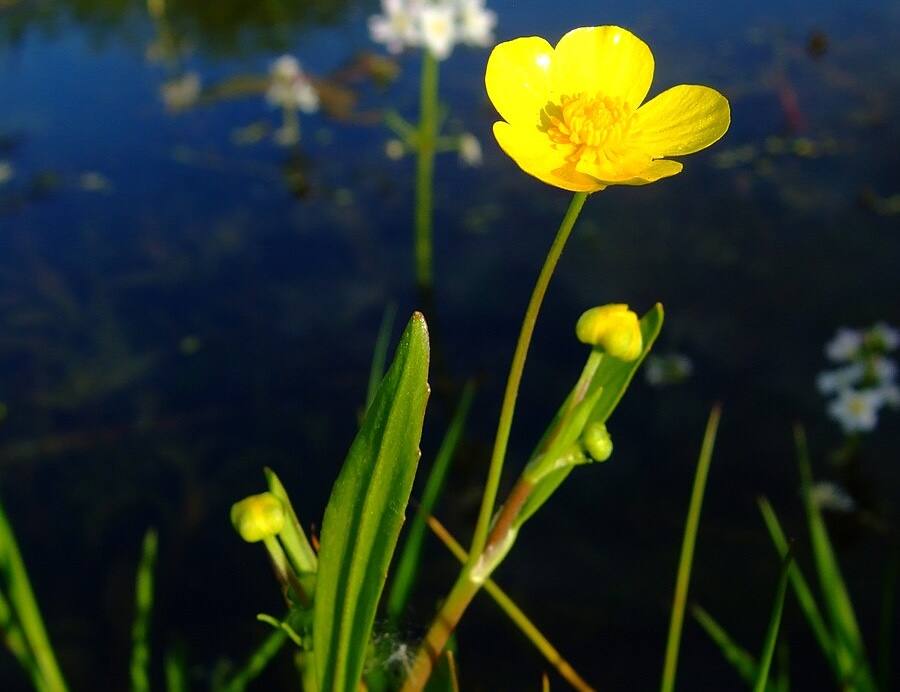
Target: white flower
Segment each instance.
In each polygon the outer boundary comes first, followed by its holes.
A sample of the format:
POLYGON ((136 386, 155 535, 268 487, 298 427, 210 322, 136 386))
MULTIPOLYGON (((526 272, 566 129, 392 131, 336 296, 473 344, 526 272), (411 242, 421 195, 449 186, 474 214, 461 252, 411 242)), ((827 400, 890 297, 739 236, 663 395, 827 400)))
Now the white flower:
POLYGON ((460 23, 459 30, 460 40, 470 45, 485 47, 490 45, 494 41, 493 31, 497 22, 497 16, 495 12, 488 10, 484 7, 484 0, 460 0, 459 11, 459 19, 460 23))
POLYGON ((386 45, 389 52, 397 54, 407 47, 413 47, 421 45, 420 19, 423 7, 419 0, 382 0, 382 15, 374 15, 369 18, 369 29, 372 40, 386 45))
POLYGON ((0 160, 0 185, 4 184, 14 177, 14 173, 15 174, 13 165, 9 162, 0 160))
POLYGON ((876 386, 890 384, 895 381, 897 373, 897 364, 893 359, 882 356, 873 356, 870 363, 872 371, 876 380, 876 386))
POLYGON ((825 350, 827 356, 830 360, 838 362, 852 360, 859 355, 863 342, 863 335, 861 331, 843 327, 839 328, 834 338, 826 345, 825 350))
POLYGON ((821 393, 825 395, 839 393, 855 386, 863 379, 865 372, 863 365, 859 363, 852 363, 843 367, 832 370, 824 371, 817 376, 816 381, 817 387, 821 393))
POLYGON ((296 108, 304 112, 311 113, 318 110, 319 102, 318 93, 298 61, 293 56, 283 55, 274 62, 270 69, 270 84, 266 94, 266 99, 270 104, 287 108, 296 108))
POLYGON ((483 157, 482 148, 478 139, 473 135, 469 133, 464 133, 459 138, 458 143, 459 159, 462 165, 475 167, 481 165, 483 161, 483 157))
POLYGON ((385 155, 391 160, 398 160, 402 158, 406 152, 406 148, 402 141, 393 137, 385 143, 385 155))
POLYGON ((810 499, 814 505, 820 509, 824 509, 841 512, 848 512, 853 511, 856 507, 856 503, 852 497, 842 488, 833 482, 825 481, 818 481, 810 489, 810 499))
POLYGON ((457 29, 455 21, 455 8, 449 4, 430 4, 422 8, 420 19, 421 23, 422 41, 433 57, 440 61, 446 59, 451 53, 457 38, 457 29))
POLYGON ((879 322, 869 329, 865 335, 866 342, 885 354, 896 349, 900 343, 900 330, 893 328, 885 322, 879 322))
POLYGON ((884 404, 894 408, 900 407, 900 387, 893 383, 887 383, 880 386, 876 389, 884 404))
POLYGON ((828 409, 829 415, 841 425, 845 433, 862 432, 870 432, 876 427, 878 410, 884 402, 884 394, 876 390, 866 390, 860 391, 848 388, 839 391, 837 398, 832 402, 828 409))
POLYGON ((187 72, 181 76, 167 81, 160 86, 160 93, 167 110, 175 112, 187 109, 195 104, 201 91, 200 75, 195 72, 187 72))

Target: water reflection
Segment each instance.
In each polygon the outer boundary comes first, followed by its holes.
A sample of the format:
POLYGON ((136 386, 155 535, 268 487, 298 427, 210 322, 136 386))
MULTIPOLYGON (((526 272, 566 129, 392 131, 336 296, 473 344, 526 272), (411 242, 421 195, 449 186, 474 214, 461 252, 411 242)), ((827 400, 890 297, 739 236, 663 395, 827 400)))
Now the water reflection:
MULTIPOLYGON (((6 416, 0 429, 0 490, 24 542, 51 629, 77 689, 120 689, 126 670, 131 573, 143 528, 153 522, 162 532, 160 637, 188 640, 189 655, 206 678, 222 656, 241 657, 260 633, 252 616, 278 602, 264 566, 250 561, 227 525, 227 506, 256 485, 264 463, 277 468, 310 521, 321 515, 327 488, 355 428, 372 344, 385 304, 394 300, 403 313, 420 306, 411 281, 411 162, 385 156, 384 108, 415 117, 418 62, 414 56, 386 57, 365 36, 365 13, 347 2, 28 3, 5 0, 0 18, 0 385, 6 416), (300 140, 278 144, 284 114, 266 103, 270 65, 283 53, 299 59, 320 96, 320 112, 299 114, 300 140)), ((616 455, 600 476, 570 489, 500 576, 584 674, 611 689, 642 689, 655 683, 656 670, 637 670, 629 649, 660 654, 671 573, 693 458, 710 401, 724 400, 725 420, 711 487, 707 544, 700 547, 697 591, 718 613, 743 612, 720 587, 741 578, 769 584, 776 566, 753 513, 751 496, 765 491, 793 508, 795 483, 788 426, 803 418, 823 454, 839 438, 813 385, 825 341, 839 325, 898 324, 898 183, 895 59, 883 50, 898 38, 896 11, 832 12, 714 29, 668 7, 647 10, 610 7, 602 21, 628 21, 658 39, 660 83, 682 83, 682 75, 719 86, 732 100, 736 124, 724 143, 677 179, 635 195, 620 189, 591 199, 549 299, 522 397, 514 454, 525 456, 533 443, 527 431, 551 412, 582 357, 569 333, 579 312, 600 299, 648 306, 661 298, 669 310, 660 351, 667 388, 638 388, 616 423, 616 455), (559 575, 543 568, 548 555, 585 575, 570 584, 580 612, 558 599, 559 575)), ((452 155, 438 160, 436 304, 447 374, 459 383, 473 373, 487 373, 447 519, 465 528, 496 413, 497 391, 527 290, 567 198, 538 188, 494 149, 481 80, 485 54, 459 51, 442 74, 449 130, 473 133, 482 142, 483 166, 463 169, 452 155)), ((596 6, 571 2, 547 19, 540 2, 497 5, 501 39, 520 26, 536 34, 598 20, 596 6)), ((889 457, 899 433, 886 425, 865 449, 877 506, 900 481, 889 457)), ((686 643, 685 683, 708 680, 711 651, 699 635, 686 643)), ((472 613, 489 621, 478 647, 515 645, 490 613, 472 613)), ((445 584, 438 554, 421 613, 445 584)), ((875 594, 872 578, 851 566, 856 585, 875 594)), ((856 553, 879 560, 868 533, 856 553)), ((769 590, 743 597, 766 611, 769 590)), ((0 679, 21 680, 1 655, 0 679)), ((441 409, 424 452, 433 453, 441 409)))

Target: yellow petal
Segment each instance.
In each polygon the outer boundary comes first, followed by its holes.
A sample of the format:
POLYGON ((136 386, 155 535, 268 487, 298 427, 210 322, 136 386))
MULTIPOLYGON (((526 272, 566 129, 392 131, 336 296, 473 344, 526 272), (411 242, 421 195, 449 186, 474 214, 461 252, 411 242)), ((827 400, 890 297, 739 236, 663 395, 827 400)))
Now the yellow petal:
POLYGON ((714 143, 724 135, 730 124, 730 108, 727 100, 718 92, 708 87, 695 85, 681 85, 666 90, 639 108, 638 114, 640 121, 639 129, 633 133, 633 143, 645 150, 655 158, 694 153, 714 143))
POLYGON ((561 153, 549 145, 547 135, 534 128, 513 126, 505 122, 495 122, 492 130, 498 143, 505 153, 510 156, 523 171, 550 185, 575 192, 577 191, 592 192, 605 187, 594 178, 577 172, 572 164, 566 160, 561 153))
POLYGON ((684 165, 676 161, 665 159, 661 159, 653 161, 639 173, 628 179, 624 179, 615 181, 605 181, 609 184, 630 185, 642 185, 654 182, 663 178, 670 177, 680 173, 684 165))
POLYGON ((552 92, 549 71, 554 50, 547 41, 538 37, 526 37, 498 44, 490 54, 486 68, 485 81, 488 96, 503 119, 508 122, 539 125, 539 112, 545 107, 552 92))
POLYGON ((638 107, 648 93, 654 72, 654 58, 648 46, 641 40, 625 29, 614 26, 576 28, 564 35, 557 45, 553 61, 554 86, 560 94, 572 95, 583 92, 621 98, 634 108, 638 107))

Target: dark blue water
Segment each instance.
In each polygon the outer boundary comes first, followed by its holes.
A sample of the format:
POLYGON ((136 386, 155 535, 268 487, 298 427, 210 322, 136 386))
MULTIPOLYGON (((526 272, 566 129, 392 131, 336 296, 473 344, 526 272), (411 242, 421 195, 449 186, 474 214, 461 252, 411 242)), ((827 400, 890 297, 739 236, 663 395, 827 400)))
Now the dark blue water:
MULTIPOLYGON (((453 395, 468 376, 480 377, 475 415, 442 513, 462 538, 469 529, 515 335, 532 283, 570 196, 524 176, 494 145, 489 129, 495 117, 481 85, 487 50, 457 49, 440 71, 449 131, 472 131, 485 148, 482 167, 461 169, 453 153, 438 158, 435 195, 435 292, 428 305, 412 289, 412 158, 390 162, 383 151, 390 133, 371 116, 387 106, 415 119, 419 56, 398 57, 399 77, 385 88, 342 72, 362 51, 381 52, 367 37, 366 20, 375 4, 245 7, 172 7, 171 29, 183 51, 167 62, 148 58, 160 36, 142 7, 20 2, 0 8, 0 204, 0 398, 7 411, 0 430, 0 493, 17 530, 63 667, 75 689, 125 689, 133 571, 142 533, 152 523, 161 533, 155 653, 183 641, 201 689, 219 661, 242 658, 263 633, 253 616, 281 609, 262 552, 239 542, 226 520, 231 502, 262 487, 265 464, 280 472, 305 523, 316 524, 358 421, 375 335, 386 304, 403 316, 424 308, 438 342, 423 459, 437 448, 453 395), (281 118, 253 85, 285 51, 357 101, 349 112, 301 115, 302 143, 289 149, 272 142, 281 118), (189 71, 199 75, 206 97, 183 113, 166 111, 158 90, 166 80, 189 71)), ((510 462, 523 458, 579 371, 585 355, 571 333, 577 316, 590 305, 621 300, 643 311, 659 299, 668 310, 659 350, 688 354, 696 374, 682 385, 657 390, 637 382, 611 424, 617 452, 604 467, 581 469, 527 530, 498 577, 584 676, 601 689, 647 689, 657 684, 680 532, 705 418, 713 401, 723 402, 724 416, 699 544, 693 594, 756 652, 761 644, 779 566, 755 512, 755 495, 770 494, 802 541, 791 425, 805 422, 820 475, 840 478, 824 459, 842 440, 814 386, 825 342, 840 325, 900 324, 900 234, 887 200, 900 192, 898 15, 890 3, 548 3, 491 2, 499 15, 498 40, 539 33, 553 42, 572 27, 616 22, 647 40, 656 56, 655 91, 683 82, 714 85, 732 100, 733 128, 712 150, 687 158, 682 175, 646 188, 612 188, 590 198, 548 296, 524 383, 510 462)), ((464 621, 460 643, 464 689, 536 689, 543 662, 485 600, 464 621)), ((889 540, 850 524, 840 553, 867 632, 874 632, 877 590, 889 540)), ((898 414, 889 411, 863 446, 863 480, 885 525, 896 519, 898 414)), ((689 622, 682 660, 683 689, 740 689, 737 681, 697 627, 689 622)), ((450 581, 452 565, 435 549, 408 630, 414 639, 450 581)), ((794 669, 827 674, 790 605, 787 626, 795 652, 794 669)), ((24 678, 4 651, 0 658, 2 689, 24 689, 24 678)), ((267 683, 289 688, 283 663, 267 683)))

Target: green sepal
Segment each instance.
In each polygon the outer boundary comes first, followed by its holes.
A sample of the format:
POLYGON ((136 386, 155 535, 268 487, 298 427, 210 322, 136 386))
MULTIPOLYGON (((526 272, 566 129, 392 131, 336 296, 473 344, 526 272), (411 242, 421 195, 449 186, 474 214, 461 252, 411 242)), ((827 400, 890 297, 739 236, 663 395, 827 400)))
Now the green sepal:
POLYGON ((316 588, 314 599, 313 642, 318 689, 322 692, 357 692, 376 611, 402 524, 420 454, 419 445, 428 393, 429 340, 424 317, 416 312, 406 327, 390 369, 379 387, 332 490, 322 523, 316 588))

